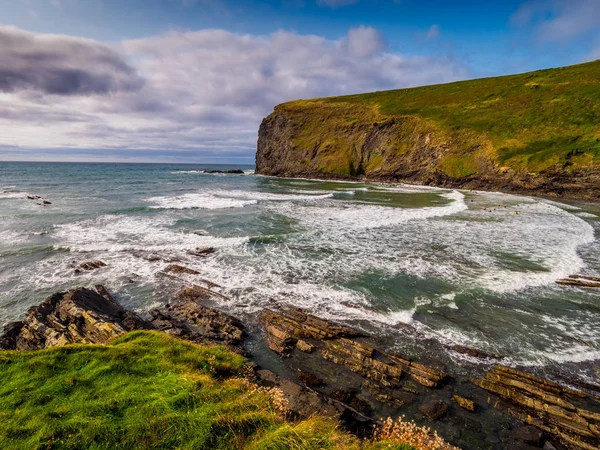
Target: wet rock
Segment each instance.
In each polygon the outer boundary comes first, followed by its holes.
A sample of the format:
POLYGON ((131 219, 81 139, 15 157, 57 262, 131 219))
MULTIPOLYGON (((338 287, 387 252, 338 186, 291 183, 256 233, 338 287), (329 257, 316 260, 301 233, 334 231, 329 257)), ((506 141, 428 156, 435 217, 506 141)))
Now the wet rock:
POLYGON ((471 400, 461 396, 454 394, 453 398, 459 406, 471 412, 474 412, 476 408, 476 404, 471 400))
POLYGON ((199 275, 200 273, 199 271, 181 265, 175 264, 170 264, 165 270, 165 272, 171 272, 180 274, 184 274, 199 275))
POLYGON ((557 442, 546 441, 543 447, 543 450, 567 450, 566 447, 561 444, 557 442))
POLYGON ((524 423, 534 426, 567 443, 573 448, 589 450, 600 448, 600 413, 597 406, 588 405, 589 409, 580 403, 588 396, 581 392, 570 389, 553 382, 536 377, 514 369, 502 366, 496 366, 486 373, 484 379, 473 379, 474 384, 500 397, 507 401, 489 401, 497 408, 506 412, 524 423))
POLYGON ((98 260, 94 260, 96 261, 89 261, 81 263, 80 263, 78 267, 86 271, 90 271, 104 267, 108 265, 102 261, 98 260))
POLYGON ((442 400, 432 400, 427 401, 419 406, 419 411, 426 417, 431 421, 435 421, 439 419, 444 416, 447 412, 449 407, 447 403, 442 400))
POLYGON ((204 173, 211 174, 244 174, 244 171, 240 169, 235 169, 231 170, 207 170, 203 171, 204 173))
POLYGON ((245 328, 239 320, 224 313, 201 304, 206 298, 202 293, 190 288, 186 288, 179 292, 174 300, 162 310, 155 309, 150 312, 152 325, 157 329, 188 340, 199 343, 208 343, 225 344, 235 347, 239 347, 246 335, 245 328))
POLYGON ((499 360, 503 358, 497 355, 491 354, 474 348, 461 345, 446 345, 445 348, 452 351, 469 356, 481 359, 490 359, 499 360))
POLYGON ((216 251, 214 247, 206 247, 204 248, 197 248, 193 251, 189 251, 188 253, 194 256, 201 257, 206 257, 212 254, 216 251))
POLYGON ((529 444, 536 446, 541 446, 543 437, 544 435, 542 431, 535 427, 531 426, 525 426, 513 429, 510 434, 511 439, 529 444))
POLYGON ((324 385, 324 381, 312 373, 302 369, 298 369, 296 374, 299 380, 307 386, 312 388, 324 385))
POLYGON ((40 204, 44 206, 51 205, 53 204, 49 201, 45 200, 40 204))
POLYGON ((600 277, 596 277, 579 275, 570 275, 569 277, 557 280, 556 283, 560 285, 573 286, 595 288, 600 288, 600 277))
POLYGON ((102 296, 96 292, 85 288, 79 288, 68 292, 55 294, 47 298, 39 305, 30 309, 25 318, 20 324, 12 324, 5 328, 5 332, 0 340, 3 344, 3 348, 8 348, 20 350, 33 350, 64 345, 74 343, 105 343, 145 322, 133 313, 127 311, 115 302, 102 296))
POLYGON ((301 339, 298 339, 296 343, 296 347, 300 350, 306 353, 310 353, 314 350, 315 346, 301 339))

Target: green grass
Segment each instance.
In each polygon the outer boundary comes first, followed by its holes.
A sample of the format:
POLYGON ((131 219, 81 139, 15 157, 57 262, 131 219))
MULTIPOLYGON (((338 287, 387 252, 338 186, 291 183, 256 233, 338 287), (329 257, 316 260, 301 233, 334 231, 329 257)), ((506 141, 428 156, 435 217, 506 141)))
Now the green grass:
POLYGON ((385 443, 361 443, 355 438, 339 430, 335 423, 316 418, 298 422, 287 422, 275 407, 271 396, 260 390, 249 389, 241 377, 246 360, 222 347, 207 347, 190 344, 157 332, 132 332, 106 345, 76 345, 31 352, 2 351, 0 357, 0 449, 186 449, 360 449, 387 448, 406 450, 410 447, 390 442, 390 447, 381 447, 385 443))
MULTIPOLYGON (((299 125, 294 140, 296 147, 310 149, 319 143, 329 142, 335 143, 326 149, 322 170, 332 173, 348 172, 351 149, 362 145, 365 137, 364 127, 393 120, 400 124, 394 132, 396 143, 404 148, 414 145, 418 135, 429 134, 434 143, 450 149, 449 155, 444 156, 437 167, 454 178, 466 177, 477 173, 481 166, 473 161, 490 161, 497 170, 509 170, 539 173, 549 169, 600 168, 600 60, 578 65, 507 76, 472 80, 447 84, 346 96, 290 102, 279 106, 277 110, 290 114, 299 125)), ((384 148, 384 152, 392 157, 397 150, 384 148)))

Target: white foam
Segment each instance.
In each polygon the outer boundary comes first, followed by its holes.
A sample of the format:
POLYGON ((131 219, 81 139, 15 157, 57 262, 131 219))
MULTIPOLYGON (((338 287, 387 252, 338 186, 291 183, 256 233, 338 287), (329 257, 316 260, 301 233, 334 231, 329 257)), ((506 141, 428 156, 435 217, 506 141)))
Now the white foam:
POLYGON ((147 200, 152 203, 149 207, 155 209, 217 209, 238 208, 258 203, 256 200, 243 200, 216 196, 215 194, 199 192, 201 193, 192 193, 168 197, 152 197, 147 200))

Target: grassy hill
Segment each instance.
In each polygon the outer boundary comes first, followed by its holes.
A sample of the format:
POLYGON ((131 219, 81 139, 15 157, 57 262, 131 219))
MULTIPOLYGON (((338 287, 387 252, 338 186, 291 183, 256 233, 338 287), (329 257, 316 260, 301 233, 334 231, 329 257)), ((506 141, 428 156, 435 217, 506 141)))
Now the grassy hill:
POLYGON ((277 106, 273 114, 264 120, 259 133, 257 169, 260 173, 289 176, 302 175, 400 180, 457 187, 489 188, 594 198, 600 195, 597 183, 600 179, 600 60, 589 63, 516 75, 481 79, 431 86, 330 98, 294 101, 277 106))
POLYGON ((304 421, 290 422, 285 419, 274 395, 266 389, 260 389, 241 378, 246 360, 221 347, 205 347, 184 342, 156 332, 132 332, 106 345, 75 345, 30 352, 6 351, 0 353, 0 449, 237 449, 272 450, 285 449, 357 449, 371 450, 384 449, 411 450, 411 446, 390 441, 364 442, 338 429, 335 423, 315 417, 304 421))

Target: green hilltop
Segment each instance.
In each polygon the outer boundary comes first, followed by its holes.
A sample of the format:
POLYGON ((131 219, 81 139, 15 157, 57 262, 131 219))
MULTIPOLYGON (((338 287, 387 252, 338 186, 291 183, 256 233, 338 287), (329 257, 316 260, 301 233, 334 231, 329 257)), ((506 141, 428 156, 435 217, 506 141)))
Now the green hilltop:
POLYGON ((400 180, 460 187, 486 188, 486 184, 511 190, 555 191, 576 197, 593 197, 600 170, 600 60, 588 63, 515 75, 488 78, 438 85, 329 98, 293 101, 277 106, 273 114, 264 120, 258 137, 257 172, 286 176, 305 175, 400 180), (277 147, 287 147, 287 154, 277 154, 277 147), (579 184, 578 189, 566 185, 579 184))

